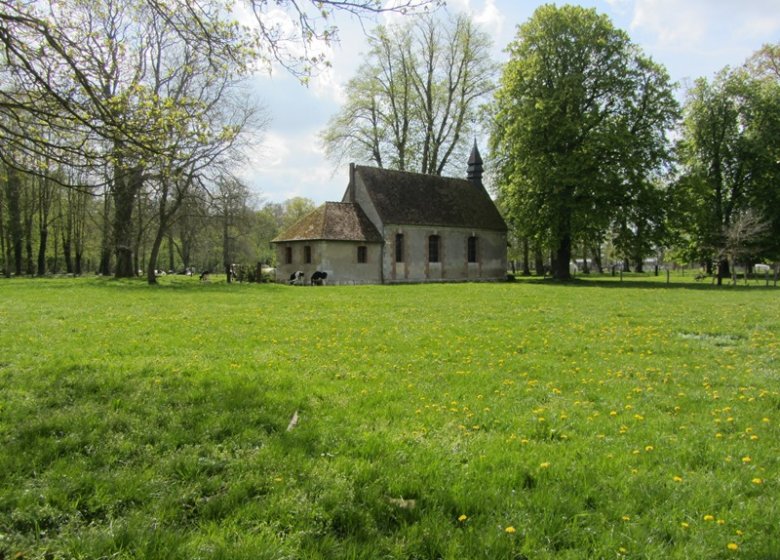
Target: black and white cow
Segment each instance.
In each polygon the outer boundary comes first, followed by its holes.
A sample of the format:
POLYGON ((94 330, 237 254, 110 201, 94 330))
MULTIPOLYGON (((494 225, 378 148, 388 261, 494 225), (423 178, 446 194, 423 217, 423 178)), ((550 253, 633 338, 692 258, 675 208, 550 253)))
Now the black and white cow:
POLYGON ((290 275, 288 283, 291 285, 302 285, 304 282, 304 276, 305 276, 303 271, 296 271, 290 275))
POLYGON ((311 279, 311 285, 324 285, 325 281, 327 278, 327 273, 323 271, 317 271, 312 274, 311 279))

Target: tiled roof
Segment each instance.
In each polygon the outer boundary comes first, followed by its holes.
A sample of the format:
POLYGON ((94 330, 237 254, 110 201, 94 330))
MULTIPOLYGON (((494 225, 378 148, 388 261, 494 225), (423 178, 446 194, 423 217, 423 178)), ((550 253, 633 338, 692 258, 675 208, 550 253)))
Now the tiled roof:
POLYGON ((312 240, 331 240, 373 242, 383 242, 382 237, 375 227, 366 216, 359 205, 351 203, 327 202, 278 235, 272 242, 279 242, 312 240))
POLYGON ((362 166, 355 166, 355 175, 361 178, 374 205, 384 224, 413 225, 425 225, 445 227, 455 227, 507 231, 507 226, 484 187, 477 181, 428 175, 362 166))

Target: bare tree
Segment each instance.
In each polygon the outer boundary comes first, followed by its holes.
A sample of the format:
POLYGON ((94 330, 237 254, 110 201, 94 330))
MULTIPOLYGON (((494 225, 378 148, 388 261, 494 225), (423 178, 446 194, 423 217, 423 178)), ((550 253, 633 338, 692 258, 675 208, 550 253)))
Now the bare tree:
POLYGON ((745 272, 745 282, 747 282, 747 274, 750 264, 750 260, 760 249, 757 245, 770 227, 769 223, 757 213, 749 209, 734 214, 729 225, 724 227, 723 238, 724 244, 719 253, 719 262, 727 261, 731 263, 730 269, 733 284, 737 285, 736 263, 743 263, 745 272))
POLYGON ((441 175, 455 156, 465 156, 476 119, 478 105, 493 88, 493 79, 498 67, 489 59, 490 39, 466 16, 441 20, 429 15, 403 25, 377 28, 371 37, 368 60, 347 85, 348 100, 343 109, 333 117, 321 136, 329 157, 338 165, 346 158, 402 170, 414 170, 428 174, 441 175))

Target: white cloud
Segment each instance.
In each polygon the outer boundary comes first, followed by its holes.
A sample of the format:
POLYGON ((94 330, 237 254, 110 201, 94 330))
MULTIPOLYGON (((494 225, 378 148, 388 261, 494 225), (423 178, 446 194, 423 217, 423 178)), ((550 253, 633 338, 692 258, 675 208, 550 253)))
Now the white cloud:
POLYGON ((709 14, 706 3, 697 0, 686 2, 681 2, 674 0, 636 0, 634 7, 634 13, 631 25, 632 30, 642 29, 655 34, 660 45, 666 47, 673 46, 685 48, 690 48, 700 42, 707 29, 709 14))
POLYGON ((475 22, 488 32, 494 37, 500 35, 503 28, 505 17, 496 6, 495 0, 486 0, 481 10, 476 11, 472 14, 475 22))
MULTIPOLYGON (((676 0, 635 0, 631 29, 653 33, 658 45, 663 48, 692 49, 727 48, 727 44, 745 40, 758 41, 754 48, 759 48, 761 40, 773 40, 772 35, 780 32, 780 12, 777 5, 777 0, 744 0, 738 4, 730 0, 687 0, 683 2, 676 0)), ((610 2, 621 0, 606 0, 610 2)))
POLYGON ((340 200, 346 184, 346 170, 340 169, 334 170, 332 165, 325 160, 316 130, 283 133, 285 132, 270 131, 266 134, 261 146, 251 154, 241 176, 252 188, 256 193, 266 199, 279 202, 297 196, 312 198, 318 203, 327 200, 340 200))

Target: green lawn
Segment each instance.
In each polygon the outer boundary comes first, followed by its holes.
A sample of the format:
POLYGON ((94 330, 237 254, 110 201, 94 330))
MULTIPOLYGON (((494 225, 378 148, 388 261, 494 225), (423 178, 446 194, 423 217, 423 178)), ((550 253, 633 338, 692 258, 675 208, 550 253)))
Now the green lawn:
POLYGON ((0 558, 293 559, 370 558, 395 559, 780 558, 780 289, 665 283, 665 278, 588 279, 565 285, 537 282, 481 284, 301 288, 269 285, 229 285, 168 277, 156 288, 138 281, 90 280, 0 280, 0 558), (299 423, 286 431, 295 410, 299 423))

